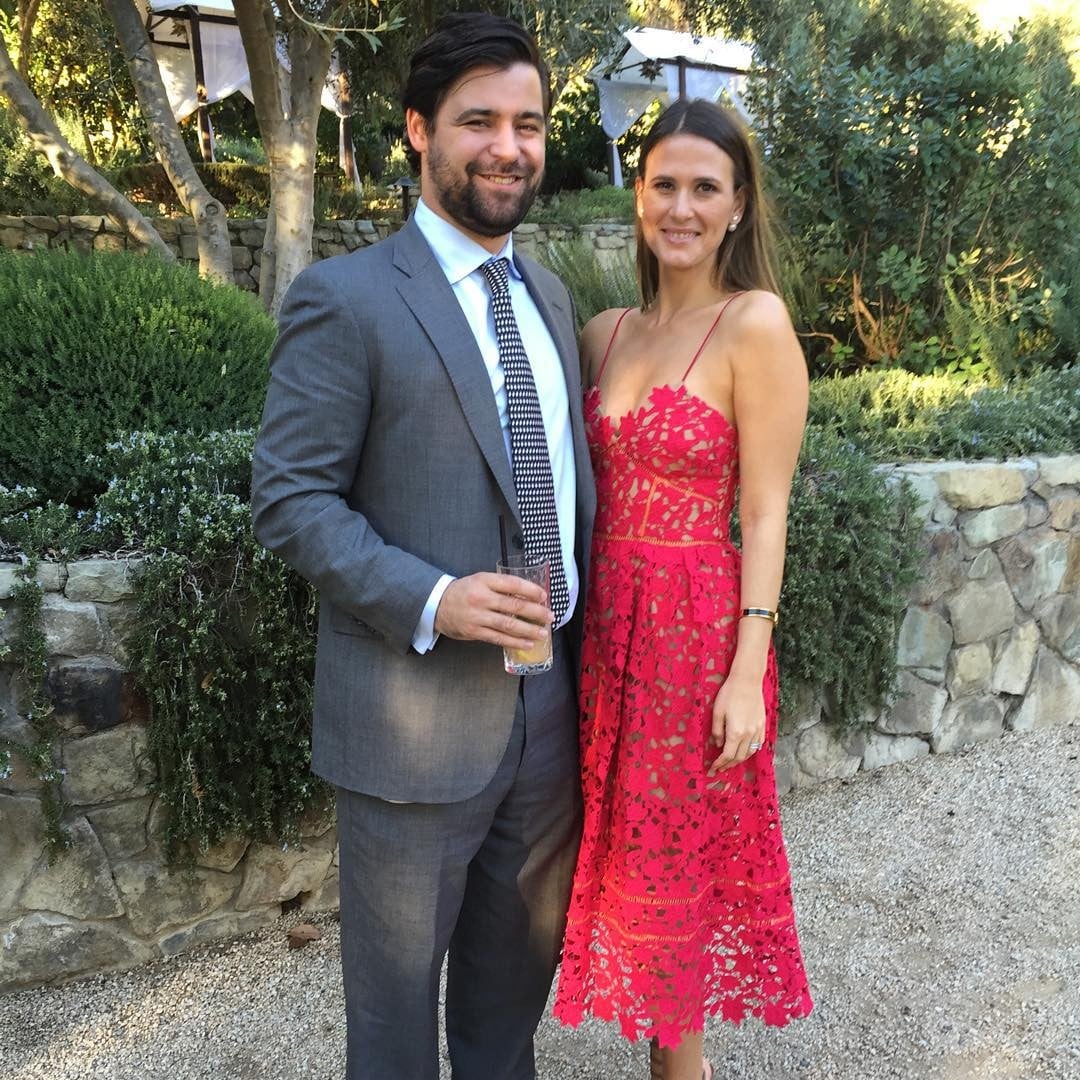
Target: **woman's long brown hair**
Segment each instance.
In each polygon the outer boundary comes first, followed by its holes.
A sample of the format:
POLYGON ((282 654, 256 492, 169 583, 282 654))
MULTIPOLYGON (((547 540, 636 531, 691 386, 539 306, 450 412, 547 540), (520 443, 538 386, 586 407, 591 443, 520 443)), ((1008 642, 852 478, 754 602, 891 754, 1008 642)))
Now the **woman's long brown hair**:
MULTIPOLYGON (((676 134, 687 134, 709 140, 733 160, 735 188, 744 192, 745 204, 738 228, 733 232, 727 232, 716 253, 714 276, 717 286, 727 291, 758 289, 780 293, 773 263, 770 212, 761 181, 761 169, 755 148, 746 127, 731 111, 702 99, 678 101, 667 108, 658 118, 641 144, 638 172, 639 181, 644 181, 649 153, 664 139, 676 134)), ((645 242, 639 217, 635 214, 637 275, 644 312, 656 299, 659 275, 658 261, 645 242)))

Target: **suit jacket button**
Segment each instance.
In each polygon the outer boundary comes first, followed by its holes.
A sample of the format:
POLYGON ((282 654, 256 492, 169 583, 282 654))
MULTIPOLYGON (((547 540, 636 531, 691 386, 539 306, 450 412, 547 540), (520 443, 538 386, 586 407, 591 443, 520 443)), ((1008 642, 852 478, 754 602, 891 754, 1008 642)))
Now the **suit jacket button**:
POLYGON ((514 534, 512 539, 513 546, 519 550, 524 549, 524 537, 520 534, 514 534))

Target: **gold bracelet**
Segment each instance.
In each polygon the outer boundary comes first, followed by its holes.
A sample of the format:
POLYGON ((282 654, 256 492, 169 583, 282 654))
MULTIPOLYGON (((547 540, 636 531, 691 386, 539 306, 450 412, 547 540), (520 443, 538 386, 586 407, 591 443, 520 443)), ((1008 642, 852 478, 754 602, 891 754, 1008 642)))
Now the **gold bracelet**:
POLYGON ((778 624, 778 612, 771 609, 755 607, 742 608, 742 617, 759 617, 767 619, 772 623, 774 627, 778 624))

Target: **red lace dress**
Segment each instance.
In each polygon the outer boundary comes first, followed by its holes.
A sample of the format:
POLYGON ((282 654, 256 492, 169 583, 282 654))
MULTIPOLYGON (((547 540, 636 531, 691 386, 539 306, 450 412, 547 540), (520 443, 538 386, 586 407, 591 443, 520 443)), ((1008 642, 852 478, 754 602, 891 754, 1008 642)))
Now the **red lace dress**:
POLYGON ((603 415, 597 387, 586 392, 586 420, 598 492, 581 675, 584 834, 576 870, 554 1012, 563 1023, 577 1025, 585 1014, 620 1022, 624 1036, 658 1037, 662 1046, 676 1045, 685 1033, 702 1030, 706 1014, 738 1022, 750 1014, 776 1026, 810 1012, 811 1002, 795 926, 787 858, 783 844, 773 765, 778 690, 775 657, 770 653, 764 685, 767 724, 765 746, 745 762, 711 778, 706 774, 718 751, 709 742, 712 702, 734 656, 740 603, 740 557, 728 534, 738 483, 737 434, 729 420, 680 384, 656 387, 643 407, 617 419, 603 415))

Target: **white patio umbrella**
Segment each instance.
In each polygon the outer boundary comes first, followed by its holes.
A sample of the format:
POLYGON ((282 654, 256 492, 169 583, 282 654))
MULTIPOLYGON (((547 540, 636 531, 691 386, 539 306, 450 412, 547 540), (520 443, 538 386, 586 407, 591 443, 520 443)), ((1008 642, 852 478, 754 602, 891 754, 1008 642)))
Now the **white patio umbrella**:
MULTIPOLYGON (((148 32, 174 115, 180 121, 197 111, 205 160, 213 160, 213 134, 206 106, 239 92, 252 99, 250 74, 231 0, 207 0, 196 7, 181 5, 174 0, 137 0, 145 13, 148 32)), ((321 97, 322 105, 339 116, 339 159, 344 170, 359 185, 351 139, 345 121, 351 114, 351 102, 345 99, 336 52, 321 97)), ((288 71, 288 56, 279 45, 278 59, 288 71)))
POLYGON ((654 101, 668 102, 683 97, 716 100, 724 93, 742 117, 749 122, 750 118, 743 99, 746 81, 753 57, 751 45, 715 37, 700 37, 686 33, 647 27, 636 27, 624 32, 617 47, 591 70, 589 77, 597 84, 600 98, 601 124, 609 140, 609 175, 613 184, 621 187, 623 180, 617 142, 654 101))

